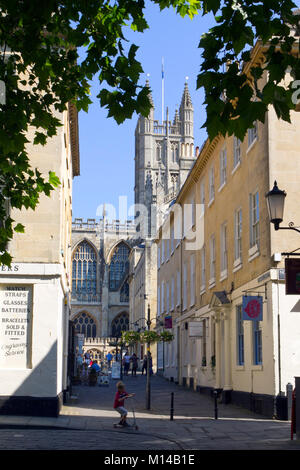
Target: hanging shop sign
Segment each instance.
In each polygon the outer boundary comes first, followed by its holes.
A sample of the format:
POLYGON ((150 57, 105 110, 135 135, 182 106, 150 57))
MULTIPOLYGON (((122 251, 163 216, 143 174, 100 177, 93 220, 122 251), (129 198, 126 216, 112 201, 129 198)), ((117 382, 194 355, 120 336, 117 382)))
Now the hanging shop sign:
POLYGON ((172 316, 166 316, 165 319, 164 323, 164 327, 167 329, 172 329, 172 316))
POLYGON ((260 296, 251 296, 247 295, 243 297, 242 309, 243 313, 243 320, 258 321, 262 321, 263 319, 263 298, 260 296))
POLYGON ((285 264, 286 286, 286 295, 299 295, 300 293, 300 259, 294 258, 286 258, 285 260, 285 264))

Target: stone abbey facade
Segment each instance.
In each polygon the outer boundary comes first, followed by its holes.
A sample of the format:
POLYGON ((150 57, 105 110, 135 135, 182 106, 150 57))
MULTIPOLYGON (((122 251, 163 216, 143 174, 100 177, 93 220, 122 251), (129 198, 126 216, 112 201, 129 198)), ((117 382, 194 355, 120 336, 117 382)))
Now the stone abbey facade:
MULTIPOLYGON (((135 265, 130 265, 130 255, 134 246, 143 252, 147 239, 147 247, 154 237, 162 217, 184 182, 195 160, 193 129, 193 108, 187 82, 184 87, 180 108, 175 114, 173 122, 169 121, 168 112, 166 121, 162 123, 154 119, 154 104, 147 119, 140 116, 137 123, 135 135, 135 220, 122 223, 118 220, 112 221, 106 220, 105 216, 98 221, 94 219, 74 219, 72 227, 72 312, 71 317, 76 331, 88 339, 92 350, 91 338, 119 337, 122 330, 132 329, 136 315, 145 315, 141 312, 130 311, 129 305, 136 305, 136 302, 130 302, 129 295, 136 296, 135 273, 135 265)), ((145 285, 156 270, 156 254, 152 252, 153 267, 142 271, 144 278, 141 282, 145 285)), ((93 350, 97 350, 96 340, 93 350)), ((156 250, 155 243, 152 249, 156 250)))

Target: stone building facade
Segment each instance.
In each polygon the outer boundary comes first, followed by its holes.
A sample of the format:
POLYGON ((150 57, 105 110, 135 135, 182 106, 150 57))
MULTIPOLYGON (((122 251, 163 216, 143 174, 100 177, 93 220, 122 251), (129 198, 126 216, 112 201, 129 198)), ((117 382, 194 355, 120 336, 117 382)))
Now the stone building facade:
MULTIPOLYGON (((300 326, 298 296, 285 294, 284 253, 299 249, 299 234, 292 231, 275 231, 269 220, 265 195, 273 186, 275 180, 287 193, 283 225, 287 227, 291 220, 299 225, 299 184, 300 114, 293 111, 290 124, 277 119, 274 109, 270 107, 264 123, 257 122, 242 142, 234 137, 218 137, 211 141, 206 141, 158 236, 158 319, 164 323, 166 317, 171 317, 174 341, 165 346, 161 370, 165 377, 208 394, 215 389, 221 390, 224 403, 230 401, 266 415, 283 417, 277 404, 284 395, 288 382, 293 383, 300 366, 299 342, 300 326), (247 301, 261 302, 259 309, 247 317, 244 312, 247 301), (195 211, 188 232, 183 235, 185 210, 195 211), (178 221, 181 228, 180 236, 173 233, 178 221), (193 246, 194 236, 200 236, 199 242, 193 246), (176 217, 175 207, 179 208, 180 217, 176 217)), ((253 61, 262 57, 261 45, 257 44, 252 53, 253 61)), ((260 80, 263 87, 265 77, 260 80)))
POLYGON ((63 400, 69 391, 71 373, 68 362, 70 339, 69 317, 71 308, 71 237, 72 215, 72 182, 74 177, 80 174, 77 109, 70 104, 67 111, 55 114, 62 124, 58 129, 57 135, 48 140, 46 146, 32 145, 33 131, 28 132, 28 151, 31 167, 39 169, 46 179, 49 171, 54 171, 62 184, 51 193, 51 197, 42 195, 35 211, 11 209, 11 217, 25 226, 25 233, 16 234, 10 244, 9 250, 13 257, 12 268, 2 266, 0 272, 0 300, 1 304, 0 335, 1 348, 0 357, 0 413, 11 414, 50 416, 58 416, 63 400))
MULTIPOLYGON (((185 83, 179 110, 176 110, 173 122, 169 117, 168 108, 166 114, 166 120, 162 123, 155 119, 154 113, 155 109, 152 98, 152 108, 147 118, 140 116, 137 123, 135 134, 135 190, 136 220, 137 230, 143 244, 134 248, 131 256, 129 281, 130 289, 130 323, 133 328, 147 328, 148 308, 150 309, 151 330, 156 325, 157 265, 157 247, 154 241, 158 229, 168 212, 168 208, 182 187, 196 159, 198 148, 194 149, 194 113, 193 106, 187 83, 185 83)), ((156 370, 156 348, 152 348, 153 363, 156 370)), ((143 345, 139 345, 139 354, 143 354, 143 345)))
POLYGON ((94 351, 94 356, 98 357, 104 351, 97 338, 113 338, 120 337, 122 330, 129 330, 129 287, 128 283, 129 265, 129 257, 132 246, 136 243, 134 223, 129 222, 122 224, 117 221, 108 222, 104 217, 97 222, 93 218, 86 221, 75 219, 72 226, 72 276, 71 319, 75 327, 75 331, 89 339, 88 344, 89 351, 94 351))

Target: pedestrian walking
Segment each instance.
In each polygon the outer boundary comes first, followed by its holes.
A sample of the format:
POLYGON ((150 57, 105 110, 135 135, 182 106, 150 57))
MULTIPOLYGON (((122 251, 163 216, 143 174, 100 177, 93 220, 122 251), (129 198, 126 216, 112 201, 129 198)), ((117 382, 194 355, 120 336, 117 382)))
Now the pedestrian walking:
POLYGON ((128 375, 128 373, 130 366, 130 356, 127 350, 123 359, 124 371, 125 376, 126 375, 128 375))
POLYGON ((142 375, 144 375, 144 370, 147 374, 147 355, 144 355, 144 357, 142 367, 142 375))
POLYGON ((110 368, 111 366, 111 362, 113 357, 111 353, 110 352, 106 355, 106 359, 108 363, 108 367, 110 368))
POLYGON ((138 358, 134 352, 132 356, 131 355, 132 369, 132 376, 136 376, 136 374, 138 366, 138 358))

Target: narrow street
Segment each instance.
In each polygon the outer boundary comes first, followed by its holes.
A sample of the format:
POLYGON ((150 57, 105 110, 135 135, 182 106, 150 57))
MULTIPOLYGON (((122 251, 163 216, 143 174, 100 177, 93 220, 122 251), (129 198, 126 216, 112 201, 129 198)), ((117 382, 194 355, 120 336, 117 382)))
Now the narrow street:
POLYGON ((254 414, 247 410, 231 405, 218 404, 218 420, 215 419, 214 402, 212 398, 176 385, 158 376, 151 376, 151 410, 146 410, 145 390, 146 386, 146 376, 133 377, 129 376, 123 378, 128 392, 136 393, 135 399, 128 400, 126 405, 129 412, 128 422, 133 423, 132 407, 134 406, 138 431, 134 428, 117 429, 112 426, 118 421, 118 416, 112 407, 116 381, 112 379, 109 386, 93 387, 82 385, 73 387, 73 394, 78 397, 73 404, 64 404, 59 418, 42 418, 11 416, 0 416, 0 450, 59 450, 156 451, 231 450, 300 450, 300 442, 290 439, 290 422, 267 419, 260 415, 254 414), (170 421, 171 392, 174 392, 174 420, 170 421))

